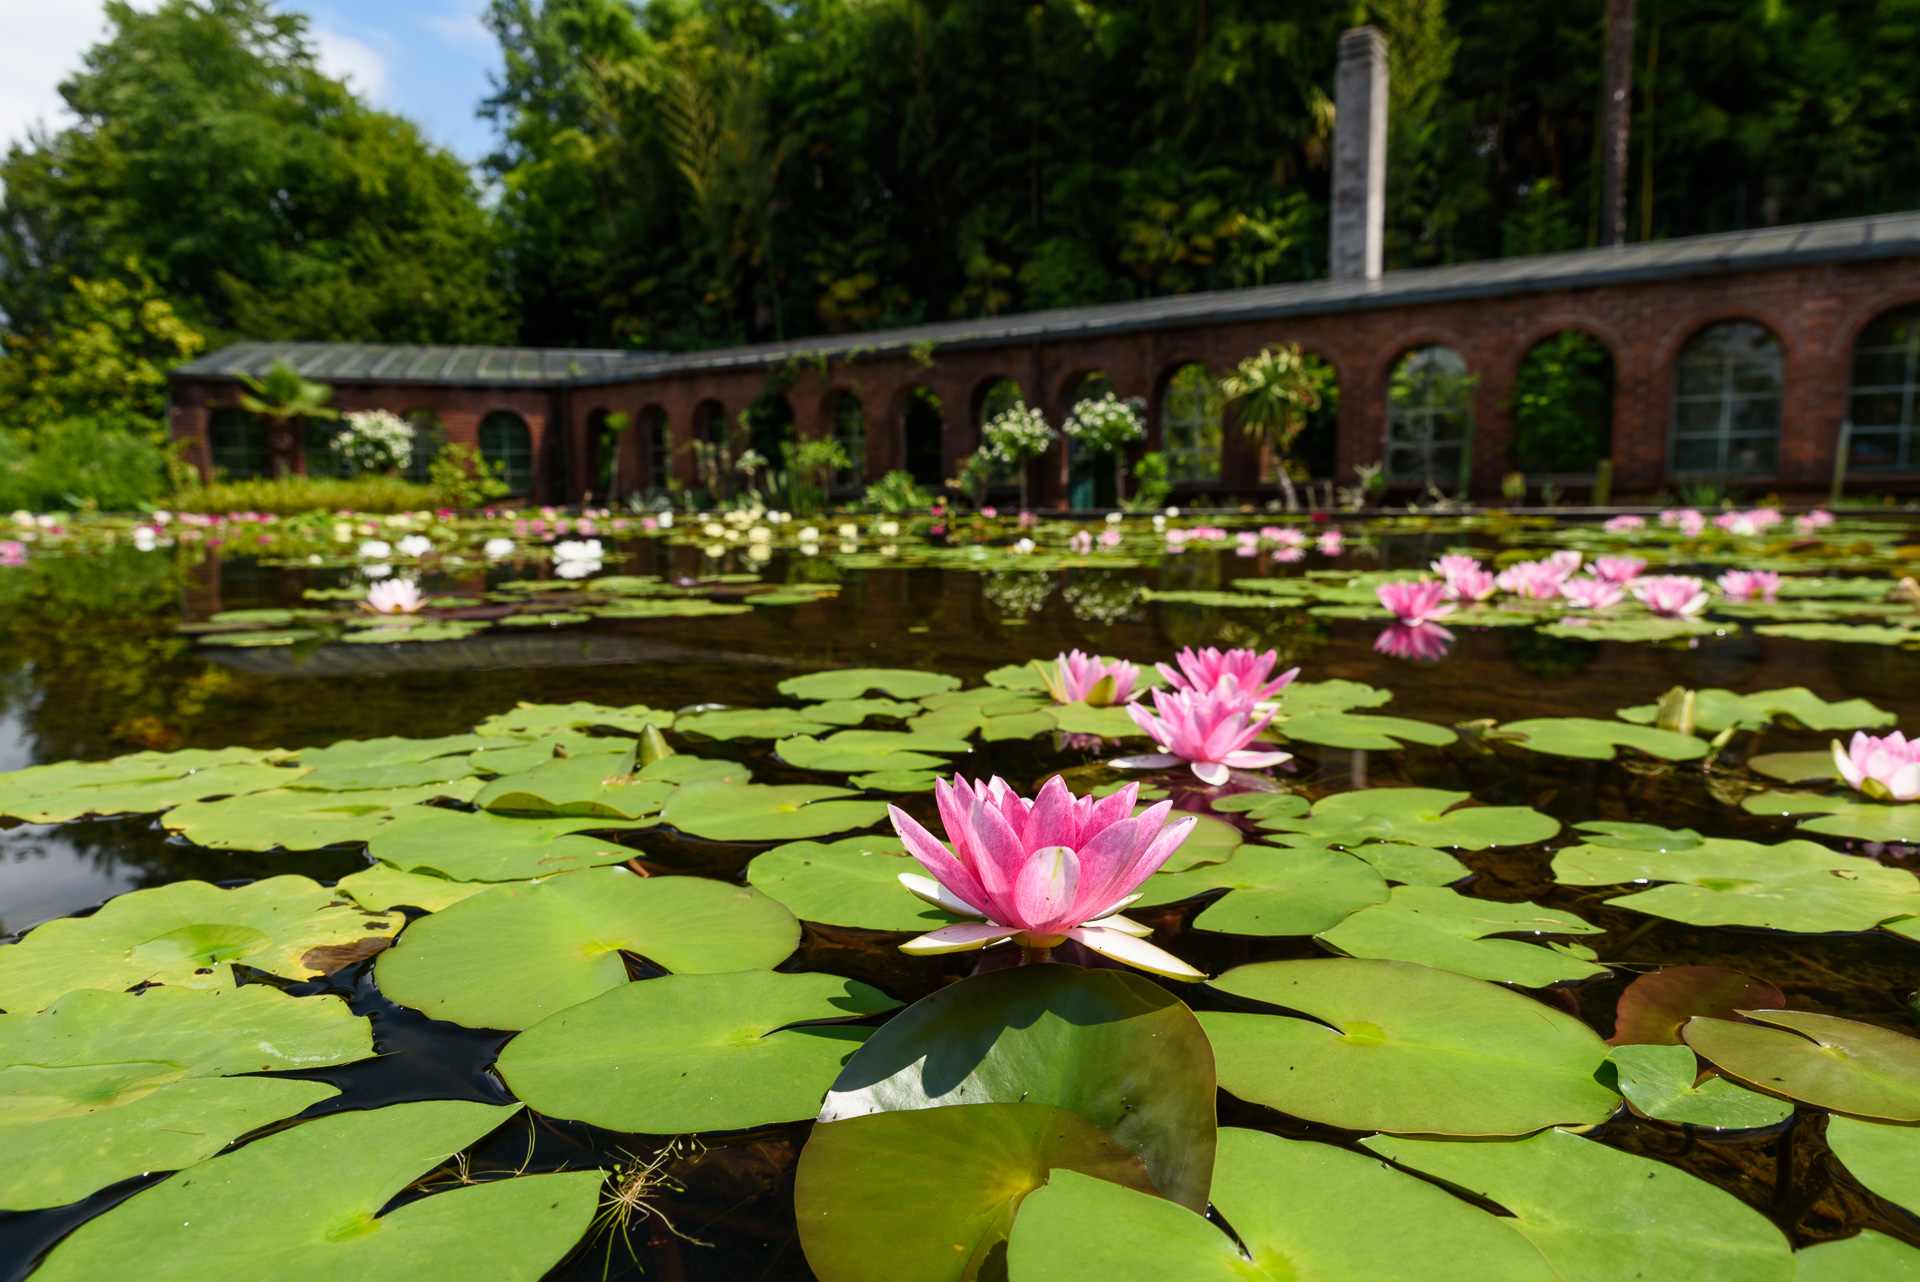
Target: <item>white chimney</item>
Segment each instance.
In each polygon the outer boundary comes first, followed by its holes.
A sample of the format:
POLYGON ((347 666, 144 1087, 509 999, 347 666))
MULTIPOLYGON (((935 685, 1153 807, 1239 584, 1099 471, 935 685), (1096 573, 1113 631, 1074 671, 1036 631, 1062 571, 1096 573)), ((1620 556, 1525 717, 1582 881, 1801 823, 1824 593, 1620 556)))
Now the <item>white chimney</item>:
POLYGON ((1388 71, 1386 42, 1379 29, 1369 25, 1346 30, 1338 41, 1330 270, 1333 279, 1377 279, 1382 273, 1387 149, 1388 71))

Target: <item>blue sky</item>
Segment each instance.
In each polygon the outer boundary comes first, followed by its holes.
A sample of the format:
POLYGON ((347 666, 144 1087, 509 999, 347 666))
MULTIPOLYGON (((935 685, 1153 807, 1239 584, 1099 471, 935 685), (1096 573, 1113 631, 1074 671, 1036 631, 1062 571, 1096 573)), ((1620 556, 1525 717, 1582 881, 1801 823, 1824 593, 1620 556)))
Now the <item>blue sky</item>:
MULTIPOLYGON (((332 74, 346 77, 369 101, 417 121, 429 137, 469 161, 479 160, 492 146, 491 130, 474 112, 489 89, 489 72, 498 66, 497 47, 479 20, 486 0, 317 0, 283 7, 306 12, 322 65, 332 74)), ((81 56, 105 32, 102 0, 0 0, 0 145, 21 141, 36 122, 57 129, 68 122, 55 87, 78 67, 81 56)), ((155 0, 135 0, 137 7, 150 7, 155 0)))

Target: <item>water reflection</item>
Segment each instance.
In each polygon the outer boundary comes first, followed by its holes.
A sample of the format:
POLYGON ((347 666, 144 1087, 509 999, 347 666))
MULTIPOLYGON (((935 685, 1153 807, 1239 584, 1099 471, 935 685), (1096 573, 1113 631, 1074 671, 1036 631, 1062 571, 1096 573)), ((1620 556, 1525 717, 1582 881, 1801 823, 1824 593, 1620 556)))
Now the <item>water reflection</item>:
POLYGON ((1376 638, 1373 645, 1375 651, 1395 658, 1419 661, 1436 661, 1446 658, 1451 651, 1455 638, 1453 633, 1441 625, 1430 621, 1410 624, 1395 623, 1383 630, 1376 638))

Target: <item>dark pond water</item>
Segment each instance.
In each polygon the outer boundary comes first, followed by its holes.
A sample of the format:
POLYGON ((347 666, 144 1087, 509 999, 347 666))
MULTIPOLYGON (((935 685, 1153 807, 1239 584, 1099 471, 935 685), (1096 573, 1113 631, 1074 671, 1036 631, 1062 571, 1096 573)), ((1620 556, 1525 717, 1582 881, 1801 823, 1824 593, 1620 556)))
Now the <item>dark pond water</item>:
MULTIPOLYGON (((1139 587, 1214 588, 1273 567, 1198 551, 1153 569, 979 574, 934 568, 844 570, 837 597, 732 617, 616 621, 503 638, 490 634, 441 645, 208 651, 174 630, 221 609, 300 605, 304 590, 340 584, 345 572, 216 561, 184 569, 130 552, 9 569, 0 632, 0 770, 65 759, 99 759, 146 747, 298 747, 373 736, 454 734, 521 701, 757 705, 781 702, 776 683, 800 672, 849 665, 929 668, 977 681, 987 670, 1076 647, 1151 662, 1185 645, 1274 646, 1310 680, 1345 678, 1393 690, 1389 712, 1443 724, 1565 715, 1606 716, 1680 685, 1748 691, 1800 685, 1829 700, 1864 697, 1920 726, 1920 653, 1739 634, 1680 647, 1558 640, 1517 628, 1464 632, 1444 661, 1414 664, 1373 652, 1377 623, 1139 601, 1139 587)), ((1461 854, 1474 896, 1573 909, 1607 933, 1586 938, 1614 976, 1550 995, 1608 1034, 1618 993, 1639 972, 1681 963, 1727 966, 1778 984, 1793 1009, 1824 1011, 1920 1033, 1912 1006, 1920 946, 1885 933, 1812 936, 1686 926, 1604 906, 1610 890, 1555 885, 1548 863, 1547 845, 1461 854)), ((1567 822, 1617 817, 1759 840, 1781 840, 1787 827, 1716 802, 1699 778, 1652 762, 1580 762, 1464 740, 1452 747, 1369 753, 1298 745, 1288 777, 1310 795, 1394 783, 1461 789, 1489 803, 1530 805, 1567 822)), ((638 1220, 628 1248, 596 1236, 554 1277, 807 1278, 791 1212, 794 1161, 808 1128, 798 1124, 715 1139, 666 1161, 656 1205, 690 1241, 638 1220)), ((328 881, 365 866, 359 854, 239 855, 196 849, 142 817, 0 831, 0 931, 17 932, 129 889, 189 878, 228 882, 291 871, 328 881)), ((1601 1132, 1615 1146, 1674 1162, 1764 1211, 1800 1246, 1874 1228, 1920 1246, 1920 1226, 1830 1169, 1816 1120, 1779 1130, 1707 1139, 1623 1116, 1601 1132)), ((338 991, 373 1022, 380 1058, 314 1075, 344 1092, 315 1111, 356 1109, 427 1098, 510 1099, 488 1066, 508 1036, 434 1021, 383 999, 366 962, 293 992, 338 991)), ((833 971, 912 1001, 973 966, 975 955, 914 960, 872 935, 812 928, 788 969, 833 971)), ((481 1146, 476 1168, 539 1171, 650 1157, 662 1142, 524 1115, 481 1146)), ((0 1217, 0 1277, 20 1277, 58 1236, 150 1183, 134 1180, 61 1210, 0 1217)), ((1230 938, 1183 931, 1191 906, 1152 919, 1182 956, 1213 973, 1247 961, 1323 955, 1312 940, 1230 938)), ((643 831, 624 838, 644 868, 734 878, 766 844, 714 844, 643 831)), ((965 768, 1025 785, 1091 754, 1058 753, 1044 740, 984 745, 965 768)), ((1349 1145, 1359 1138, 1223 1099, 1223 1122, 1349 1145)), ((608 573, 694 573, 693 550, 639 543, 608 573)), ((801 781, 758 743, 704 744, 702 754, 749 760, 761 782, 801 781)), ((1386 540, 1378 565, 1423 565, 1460 538, 1386 540)), ((1773 729, 1765 750, 1823 749, 1828 736, 1773 729)), ((773 581, 822 573, 778 555, 763 571, 773 581)), ((907 803, 931 822, 929 797, 907 803)), ((1879 857, 1909 867, 1898 846, 1879 857)))

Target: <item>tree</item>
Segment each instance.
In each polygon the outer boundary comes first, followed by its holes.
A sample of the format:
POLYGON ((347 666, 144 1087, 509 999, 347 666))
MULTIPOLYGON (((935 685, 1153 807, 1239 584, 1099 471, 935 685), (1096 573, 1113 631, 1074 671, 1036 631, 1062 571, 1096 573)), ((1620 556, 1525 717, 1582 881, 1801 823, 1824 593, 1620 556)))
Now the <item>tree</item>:
POLYGON ((1332 370, 1316 357, 1304 355, 1297 344, 1271 345, 1241 362, 1234 372, 1220 382, 1223 403, 1237 410, 1236 417, 1246 435, 1273 449, 1276 456, 1276 469, 1288 512, 1297 511, 1298 503, 1289 468, 1292 444, 1308 424, 1310 414, 1321 406, 1324 390, 1332 378, 1332 370))
POLYGON ((492 342, 508 333, 494 276, 491 230, 472 181, 457 158, 429 145, 410 122, 371 108, 316 68, 303 16, 273 11, 264 0, 168 0, 150 13, 116 1, 106 7, 111 31, 60 89, 78 124, 10 148, 0 170, 0 308, 14 332, 35 332, 56 314, 70 278, 90 279, 132 254, 149 267, 186 321, 221 342, 230 337, 492 342))
POLYGON ((307 419, 338 419, 339 412, 327 406, 333 391, 326 385, 305 380, 292 366, 283 361, 275 361, 263 380, 242 375, 242 382, 250 390, 239 398, 242 408, 263 418, 269 427, 269 447, 273 474, 280 478, 292 473, 296 446, 296 428, 307 419))

